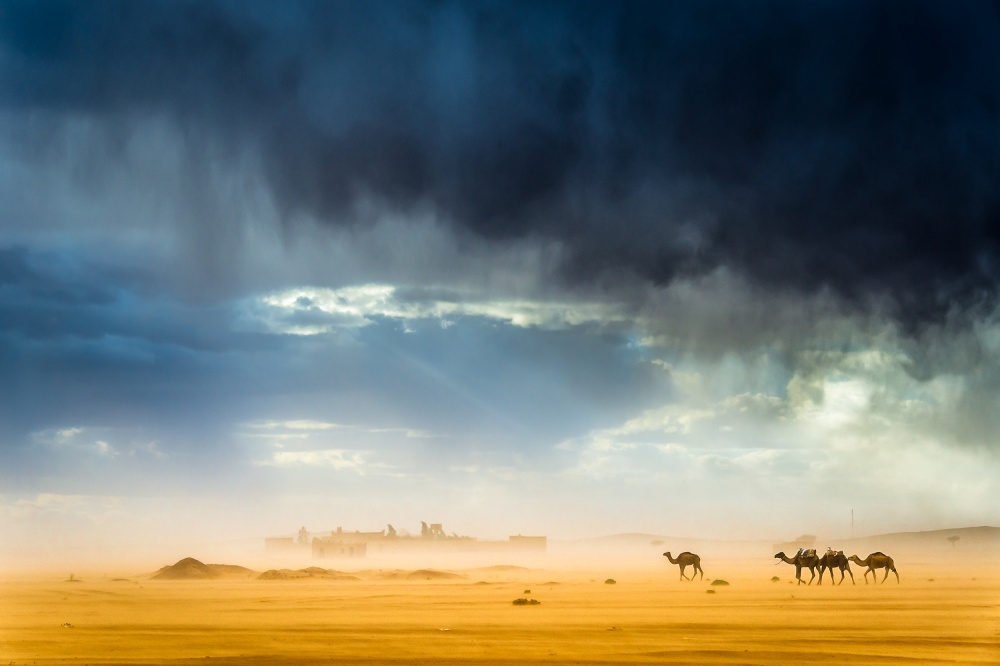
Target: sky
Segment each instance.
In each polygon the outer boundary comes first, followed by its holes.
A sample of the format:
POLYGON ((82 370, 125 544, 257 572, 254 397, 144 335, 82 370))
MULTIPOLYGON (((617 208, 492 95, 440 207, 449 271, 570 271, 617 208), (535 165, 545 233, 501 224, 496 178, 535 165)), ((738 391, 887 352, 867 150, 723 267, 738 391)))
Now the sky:
POLYGON ((0 555, 31 558, 48 549, 152 546, 172 540, 229 540, 335 529, 418 531, 420 521, 443 523, 446 531, 486 538, 538 533, 560 540, 627 532, 729 539, 865 534, 1000 523, 1000 36, 1000 5, 986 2, 246 2, 72 2, 3 0, 0 14, 0 555))

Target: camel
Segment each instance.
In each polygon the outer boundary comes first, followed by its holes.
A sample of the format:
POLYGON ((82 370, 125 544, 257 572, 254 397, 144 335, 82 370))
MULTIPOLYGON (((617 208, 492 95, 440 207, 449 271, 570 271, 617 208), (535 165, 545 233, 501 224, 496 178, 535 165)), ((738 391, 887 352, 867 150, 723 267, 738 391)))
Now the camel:
POLYGON ((884 568, 886 571, 882 582, 884 583, 890 572, 894 573, 899 584, 899 576, 892 558, 879 551, 871 554, 863 560, 856 555, 852 555, 848 559, 859 565, 868 567, 864 574, 866 585, 867 583, 867 576, 870 572, 873 577, 873 582, 877 583, 875 569, 884 568))
POLYGON ((815 569, 819 566, 820 558, 816 555, 815 550, 802 550, 800 549, 792 559, 786 556, 784 552, 780 552, 774 555, 774 558, 779 559, 789 564, 793 564, 796 569, 796 576, 799 585, 805 583, 801 578, 801 572, 802 568, 809 568, 811 577, 807 584, 811 584, 815 576, 815 569))
POLYGON ((700 573, 700 579, 703 579, 703 571, 700 564, 700 555, 685 551, 679 554, 676 559, 672 557, 670 552, 663 553, 670 563, 679 565, 680 569, 680 579, 693 581, 693 574, 696 572, 700 573), (693 566, 693 571, 690 578, 686 577, 684 573, 685 569, 689 565, 693 566))
POLYGON ((821 586, 824 572, 829 569, 831 580, 834 584, 842 584, 845 576, 845 571, 852 576, 852 584, 856 584, 854 577, 849 565, 848 559, 843 551, 835 551, 829 548, 827 552, 821 557, 819 563, 820 575, 818 584, 821 586), (841 572, 841 579, 839 583, 835 583, 833 569, 839 568, 841 572))

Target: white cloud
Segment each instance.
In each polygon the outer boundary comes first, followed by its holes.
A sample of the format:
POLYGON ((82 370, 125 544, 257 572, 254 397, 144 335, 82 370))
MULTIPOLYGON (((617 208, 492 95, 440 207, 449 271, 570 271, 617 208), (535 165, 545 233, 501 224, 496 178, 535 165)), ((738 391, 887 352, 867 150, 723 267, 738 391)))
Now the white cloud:
POLYGON ((402 428, 373 428, 367 430, 367 432, 374 433, 398 433, 409 439, 432 439, 440 437, 440 436, 430 432, 421 430, 402 428))
POLYGON ((321 421, 307 420, 289 420, 281 421, 273 420, 247 423, 246 426, 252 429, 273 430, 288 430, 297 431, 301 430, 318 431, 349 427, 339 424, 321 421))
POLYGON ((135 458, 143 456, 159 459, 167 458, 167 454, 160 449, 158 442, 150 439, 141 429, 127 428, 73 426, 75 427, 55 428, 32 432, 30 437, 34 445, 43 447, 67 454, 75 452, 108 459, 123 457, 135 458))
POLYGON ((62 451, 75 450, 103 457, 114 457, 119 455, 119 450, 105 439, 106 429, 98 429, 78 427, 69 427, 39 431, 31 434, 31 438, 35 444, 62 451))
POLYGON ((0 496, 0 517, 20 519, 35 519, 41 516, 52 515, 85 517, 89 520, 109 520, 120 511, 124 498, 115 496, 76 495, 52 493, 39 493, 31 497, 24 497, 11 501, 6 501, 0 496))
POLYGON ((250 460, 254 466, 283 468, 302 467, 320 467, 352 471, 363 474, 377 470, 384 474, 392 474, 393 466, 381 461, 394 453, 413 448, 413 440, 440 439, 440 435, 423 430, 403 427, 375 427, 364 425, 347 425, 318 420, 300 419, 296 420, 267 420, 245 423, 238 436, 247 443, 250 460))
POLYGON ((31 438, 37 444, 55 447, 59 447, 71 445, 75 443, 76 437, 82 433, 84 429, 77 427, 72 427, 68 428, 61 428, 49 429, 32 433, 31 438))
POLYGON ((328 467, 338 470, 348 470, 363 474, 366 464, 364 452, 335 449, 325 449, 323 450, 299 451, 274 451, 270 459, 254 463, 260 466, 288 467, 297 466, 328 467))
MULTIPOLYGON (((719 368, 703 362, 698 370, 679 371, 675 363, 656 363, 682 381, 674 381, 675 395, 671 403, 641 412, 617 426, 594 430, 557 447, 577 455, 569 476, 628 487, 683 489, 685 498, 706 505, 767 507, 807 527, 814 522, 837 525, 849 507, 866 516, 868 529, 903 529, 910 525, 949 524, 963 520, 990 520, 990 494, 996 492, 995 478, 1000 478, 1000 458, 986 451, 955 445, 955 416, 969 392, 967 377, 941 374, 926 380, 907 373, 906 357, 884 340, 885 348, 807 352, 785 385, 786 395, 744 391, 712 400, 726 381, 706 390, 705 377, 719 368), (808 505, 795 503, 795 497, 823 498, 808 505)), ((758 361, 750 354, 742 361, 751 367, 758 361)))

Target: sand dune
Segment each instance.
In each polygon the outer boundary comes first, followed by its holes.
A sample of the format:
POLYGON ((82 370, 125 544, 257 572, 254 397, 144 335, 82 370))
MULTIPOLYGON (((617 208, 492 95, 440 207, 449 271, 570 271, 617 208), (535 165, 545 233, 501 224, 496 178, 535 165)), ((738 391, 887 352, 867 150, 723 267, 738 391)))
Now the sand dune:
POLYGON ((163 580, 191 580, 212 579, 224 577, 246 577, 255 573, 250 569, 238 565, 218 564, 205 564, 192 557, 186 557, 172 565, 164 566, 153 575, 152 579, 163 580))

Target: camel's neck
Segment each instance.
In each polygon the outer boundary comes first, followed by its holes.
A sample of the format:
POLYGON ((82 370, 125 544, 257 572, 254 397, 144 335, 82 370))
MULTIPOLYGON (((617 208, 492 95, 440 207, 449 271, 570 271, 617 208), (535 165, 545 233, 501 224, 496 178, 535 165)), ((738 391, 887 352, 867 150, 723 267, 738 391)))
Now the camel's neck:
POLYGON ((670 563, 673 564, 678 564, 679 560, 672 557, 670 553, 665 553, 665 555, 670 563))
POLYGON ((783 553, 782 552, 781 557, 781 558, 785 563, 794 564, 796 563, 795 559, 789 557, 783 553))

